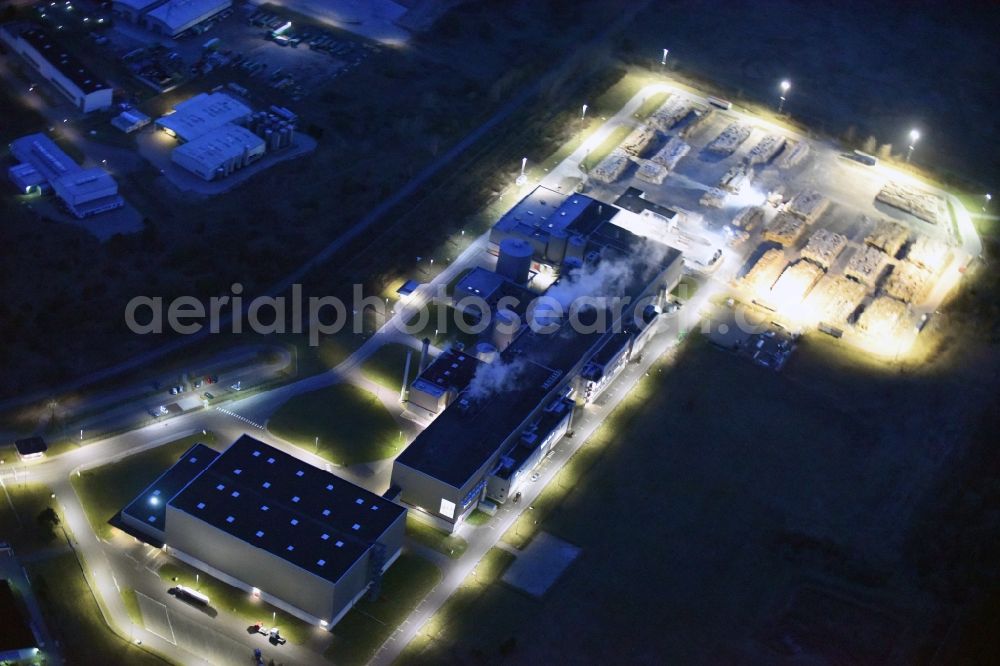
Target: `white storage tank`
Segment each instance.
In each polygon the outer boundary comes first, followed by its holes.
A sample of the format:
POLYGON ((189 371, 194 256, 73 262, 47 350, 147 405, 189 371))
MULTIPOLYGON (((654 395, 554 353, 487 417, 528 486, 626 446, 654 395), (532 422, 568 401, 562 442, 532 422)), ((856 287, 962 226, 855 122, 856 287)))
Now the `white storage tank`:
POLYGON ((479 360, 487 363, 491 363, 496 359, 498 354, 497 349, 492 343, 485 341, 477 343, 475 350, 476 356, 479 360))
POLYGON ((551 231, 545 253, 547 259, 550 263, 555 264, 561 263, 566 254, 568 235, 564 229, 560 228, 556 228, 551 231))
POLYGON ((526 284, 529 276, 533 257, 533 249, 530 243, 520 238, 509 238, 501 241, 499 248, 499 256, 496 269, 496 273, 518 284, 526 284))
POLYGON ((518 329, 518 318, 516 314, 507 308, 501 308, 496 312, 492 335, 492 345, 497 351, 501 352, 507 348, 513 340, 518 329))

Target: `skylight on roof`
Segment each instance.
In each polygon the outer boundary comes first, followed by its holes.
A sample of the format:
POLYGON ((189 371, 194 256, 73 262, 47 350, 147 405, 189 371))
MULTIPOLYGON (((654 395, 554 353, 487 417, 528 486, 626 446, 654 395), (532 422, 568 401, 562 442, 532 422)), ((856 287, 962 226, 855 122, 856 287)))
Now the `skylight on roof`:
POLYGON ((360 524, 356 523, 352 526, 352 529, 356 531, 359 530, 360 530, 360 524))
POLYGON ((197 508, 200 509, 204 509, 206 505, 205 504, 204 502, 200 502, 197 504, 197 508))
POLYGON ((325 541, 329 539, 329 534, 323 533, 320 538, 325 541))
POLYGON ((233 491, 231 494, 232 497, 237 498, 241 495, 240 494, 239 491, 233 491))
POLYGON ((294 518, 293 517, 290 521, 290 524, 294 526, 298 524, 299 523, 298 519, 294 518))
POLYGON ((356 500, 356 504, 358 505, 362 505, 364 504, 364 500, 361 498, 357 498, 356 500))
POLYGON ((380 508, 376 505, 374 503, 371 507, 372 512, 373 511, 376 511, 380 508))
POLYGON ((269 509, 270 508, 266 505, 261 505, 261 511, 268 511, 269 509))
POLYGON ((226 485, 219 483, 216 487, 217 490, 220 491, 224 490, 225 486, 226 485))
POLYGON ((300 497, 298 496, 293 496, 291 501, 295 503, 297 503, 300 501, 300 497))
POLYGON ((326 562, 324 559, 320 559, 317 561, 317 565, 322 567, 323 566, 324 566, 326 562))
POLYGON ((292 551, 294 550, 294 546, 292 545, 288 545, 286 549, 288 551, 292 551))
POLYGON ((326 490, 331 491, 333 490, 333 486, 332 484, 328 484, 326 487, 326 490))
POLYGON ((265 488, 265 489, 270 487, 271 485, 272 484, 268 481, 264 481, 262 484, 262 487, 265 488))
POLYGON ((266 462, 270 464, 272 464, 276 461, 275 460, 273 457, 269 457, 266 462))
POLYGON ((329 516, 331 512, 330 511, 329 509, 325 509, 322 511, 322 515, 325 516, 329 516))
POLYGON ((237 468, 232 472, 236 475, 240 475, 243 469, 237 468))
POLYGON ((304 471, 302 470, 297 470, 296 475, 297 477, 301 477, 304 476, 304 471))
POLYGON ((233 523, 235 519, 234 516, 230 515, 231 516, 227 516, 226 521, 228 523, 233 523))
POLYGON ((259 538, 264 536, 264 532, 262 530, 258 530, 255 535, 259 538))
POLYGON ((337 542, 336 540, 335 546, 339 548, 343 547, 344 543, 343 541, 339 540, 337 542))
POLYGON ((261 454, 259 450, 256 450, 252 452, 252 456, 255 457, 259 457, 261 454))

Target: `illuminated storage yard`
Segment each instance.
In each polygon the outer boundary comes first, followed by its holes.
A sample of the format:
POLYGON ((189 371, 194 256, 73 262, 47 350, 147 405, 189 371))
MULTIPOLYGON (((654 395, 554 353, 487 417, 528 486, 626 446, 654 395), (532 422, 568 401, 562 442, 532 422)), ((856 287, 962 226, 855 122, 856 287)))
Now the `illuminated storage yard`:
POLYGON ((370 589, 377 591, 382 574, 399 555, 403 537, 405 509, 370 492, 245 435, 220 454, 198 444, 185 453, 178 462, 124 508, 120 517, 127 527, 186 562, 226 582, 259 595, 263 599, 307 621, 331 627, 370 589))

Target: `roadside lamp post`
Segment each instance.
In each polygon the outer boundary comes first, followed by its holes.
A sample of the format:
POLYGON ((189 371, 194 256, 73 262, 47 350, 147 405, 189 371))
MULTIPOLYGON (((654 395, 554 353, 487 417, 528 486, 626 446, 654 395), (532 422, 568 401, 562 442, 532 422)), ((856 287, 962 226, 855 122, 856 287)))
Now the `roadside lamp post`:
POLYGON ((661 62, 661 66, 665 66, 669 52, 669 49, 665 48, 663 50, 661 62))
POLYGON ((908 149, 906 157, 906 162, 909 163, 917 141, 920 139, 920 132, 914 128, 909 133, 909 142, 908 149))
POLYGON ((585 102, 582 106, 581 120, 585 120, 587 109, 588 111, 588 106, 585 102))
POLYGON ((984 198, 986 203, 983 207, 983 212, 985 212, 990 205, 991 200, 992 198, 990 193, 986 193, 984 198))
POLYGON ((525 171, 526 167, 527 157, 523 157, 522 162, 521 171, 515 182, 519 186, 524 185, 527 181, 527 177, 525 171))
POLYGON ((786 100, 786 96, 789 89, 791 85, 788 80, 781 80, 780 87, 781 93, 779 97, 779 103, 778 112, 780 115, 783 111, 783 106, 786 100))

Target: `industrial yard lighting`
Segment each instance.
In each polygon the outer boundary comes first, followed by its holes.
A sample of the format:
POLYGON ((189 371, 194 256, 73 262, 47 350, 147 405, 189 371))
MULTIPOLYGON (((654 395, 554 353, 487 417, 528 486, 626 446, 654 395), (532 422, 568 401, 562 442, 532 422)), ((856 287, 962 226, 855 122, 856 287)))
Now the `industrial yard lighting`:
POLYGON ((990 193, 986 193, 984 198, 986 203, 983 207, 983 212, 985 212, 989 206, 992 198, 990 193))
POLYGON ((521 171, 515 182, 518 186, 523 185, 527 182, 527 177, 525 171, 527 161, 527 157, 523 157, 522 162, 521 171))
POLYGON ((782 80, 780 84, 781 95, 779 97, 779 101, 778 114, 782 113, 784 104, 786 100, 787 93, 791 86, 790 81, 786 80, 782 80))
POLYGON ((585 120, 587 110, 588 106, 585 102, 582 106, 581 120, 585 120))
POLYGON ((909 132, 909 144, 907 153, 906 158, 906 162, 909 163, 916 143, 920 138, 920 132, 915 128, 909 132))
POLYGON ((669 49, 665 48, 664 47, 661 61, 661 65, 665 66, 666 65, 666 61, 669 53, 669 49))

